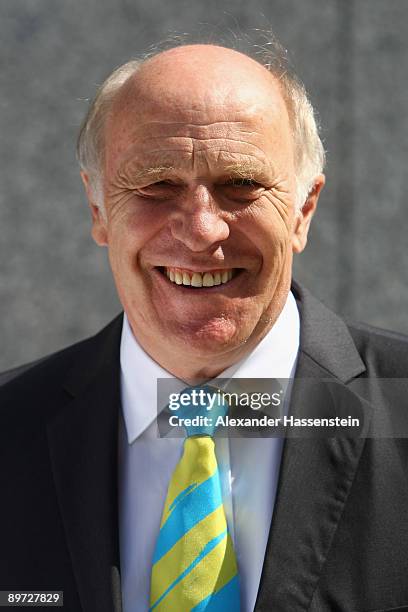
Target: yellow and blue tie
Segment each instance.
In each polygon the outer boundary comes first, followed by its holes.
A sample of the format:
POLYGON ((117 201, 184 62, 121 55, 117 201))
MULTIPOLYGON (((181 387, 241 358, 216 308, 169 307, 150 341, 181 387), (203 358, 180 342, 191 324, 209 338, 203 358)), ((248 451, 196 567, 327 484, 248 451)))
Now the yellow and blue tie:
MULTIPOLYGON (((235 555, 227 524, 222 500, 220 479, 215 452, 213 436, 217 417, 226 414, 228 407, 224 400, 219 400, 209 414, 204 406, 183 408, 183 416, 210 416, 212 423, 203 427, 186 427, 187 436, 184 442, 183 454, 173 473, 168 489, 160 529, 153 560, 151 583, 150 611, 161 612, 240 612, 239 582, 235 555)), ((203 387, 208 391, 212 388, 203 387)))

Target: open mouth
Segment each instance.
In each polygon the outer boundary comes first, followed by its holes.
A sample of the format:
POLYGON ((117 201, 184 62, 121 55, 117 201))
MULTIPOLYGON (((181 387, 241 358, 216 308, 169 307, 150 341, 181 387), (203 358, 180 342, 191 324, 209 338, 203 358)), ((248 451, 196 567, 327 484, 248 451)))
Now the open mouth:
POLYGON ((160 267, 159 269, 161 273, 167 277, 169 281, 177 285, 181 285, 196 288, 210 287, 227 284, 235 277, 243 271, 239 268, 217 269, 209 271, 198 272, 180 268, 172 267, 160 267))

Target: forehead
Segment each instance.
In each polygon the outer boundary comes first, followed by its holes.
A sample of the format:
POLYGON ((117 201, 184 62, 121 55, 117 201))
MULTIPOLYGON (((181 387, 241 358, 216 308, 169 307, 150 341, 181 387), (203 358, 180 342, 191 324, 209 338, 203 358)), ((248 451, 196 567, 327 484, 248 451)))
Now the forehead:
POLYGON ((113 103, 105 128, 106 162, 111 163, 118 162, 142 149, 145 156, 182 155, 204 150, 208 153, 222 149, 225 144, 243 153, 249 149, 254 151, 285 140, 291 141, 288 113, 277 81, 261 66, 246 58, 250 63, 197 65, 198 63, 162 65, 144 67, 125 84, 113 103))

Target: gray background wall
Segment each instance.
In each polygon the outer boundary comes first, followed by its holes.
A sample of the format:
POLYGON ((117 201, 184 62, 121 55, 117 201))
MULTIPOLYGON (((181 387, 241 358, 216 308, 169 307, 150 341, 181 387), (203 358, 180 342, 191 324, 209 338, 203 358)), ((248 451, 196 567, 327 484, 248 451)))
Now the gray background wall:
POLYGON ((95 88, 113 68, 176 31, 195 33, 207 22, 217 34, 231 29, 271 26, 287 48, 319 111, 328 158, 327 181, 307 250, 296 260, 296 275, 332 308, 349 316, 398 331, 408 331, 407 234, 405 190, 408 156, 407 69, 408 1, 400 0, 207 0, 200 2, 180 0, 2 0, 0 7, 0 127, 2 136, 0 140, 0 317, 1 333, 0 370, 37 358, 99 330, 119 309, 104 250, 95 247, 89 235, 90 221, 74 155, 76 132, 95 88))

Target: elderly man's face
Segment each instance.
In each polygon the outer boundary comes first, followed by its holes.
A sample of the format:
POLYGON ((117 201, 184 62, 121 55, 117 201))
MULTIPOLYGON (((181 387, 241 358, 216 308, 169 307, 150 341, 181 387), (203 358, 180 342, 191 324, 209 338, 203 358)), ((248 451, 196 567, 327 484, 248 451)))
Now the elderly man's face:
POLYGON ((310 205, 303 220, 295 215, 295 178, 293 142, 286 108, 277 84, 265 69, 240 54, 222 49, 213 48, 189 47, 159 55, 127 84, 114 104, 106 129, 104 192, 107 220, 95 207, 93 235, 98 243, 108 246, 110 261, 119 295, 136 337, 154 358, 174 354, 174 368, 163 358, 169 371, 177 371, 177 360, 203 361, 203 368, 213 360, 215 370, 226 367, 262 338, 277 318, 286 300, 291 278, 292 251, 303 249, 315 201, 310 205))

